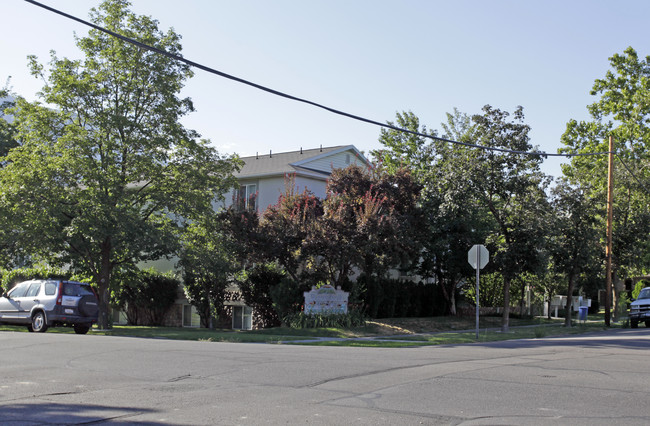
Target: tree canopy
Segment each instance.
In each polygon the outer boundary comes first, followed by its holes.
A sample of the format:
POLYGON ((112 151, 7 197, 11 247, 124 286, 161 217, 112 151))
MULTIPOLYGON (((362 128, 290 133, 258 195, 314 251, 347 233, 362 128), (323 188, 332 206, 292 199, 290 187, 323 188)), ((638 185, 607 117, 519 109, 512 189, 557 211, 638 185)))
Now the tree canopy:
MULTIPOLYGON (((34 57, 30 58, 30 72, 46 81, 40 96, 48 107, 18 98, 13 112, 19 145, 5 156, 6 165, 0 171, 0 211, 12 218, 10 222, 21 238, 19 246, 56 264, 64 264, 88 273, 98 287, 100 302, 100 327, 108 327, 109 285, 113 268, 174 254, 178 246, 178 230, 189 220, 214 213, 212 203, 233 186, 232 173, 239 165, 235 159, 219 155, 197 132, 185 128, 180 122, 180 118, 194 110, 191 100, 177 96, 192 72, 187 65, 137 47, 92 28, 86 37, 76 37, 76 43, 84 57, 78 60, 59 58, 53 53, 47 68, 34 57)), ((155 19, 133 14, 124 0, 107 0, 91 12, 91 22, 115 32, 175 54, 181 53, 180 36, 172 30, 161 32, 155 19)))

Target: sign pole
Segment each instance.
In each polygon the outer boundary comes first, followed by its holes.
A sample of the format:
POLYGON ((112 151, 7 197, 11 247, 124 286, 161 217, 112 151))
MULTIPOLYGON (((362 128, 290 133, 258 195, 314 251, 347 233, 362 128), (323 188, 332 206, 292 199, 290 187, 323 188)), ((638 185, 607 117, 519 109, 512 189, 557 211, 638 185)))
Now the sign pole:
POLYGON ((476 338, 478 341, 479 335, 479 290, 480 270, 488 263, 489 259, 489 253, 487 249, 482 244, 477 244, 472 247, 468 252, 468 261, 472 267, 476 269, 476 338))
POLYGON ((480 250, 476 250, 476 266, 477 264, 476 273, 476 340, 480 339, 479 338, 479 287, 480 269, 481 269, 479 265, 481 265, 480 260, 480 250))

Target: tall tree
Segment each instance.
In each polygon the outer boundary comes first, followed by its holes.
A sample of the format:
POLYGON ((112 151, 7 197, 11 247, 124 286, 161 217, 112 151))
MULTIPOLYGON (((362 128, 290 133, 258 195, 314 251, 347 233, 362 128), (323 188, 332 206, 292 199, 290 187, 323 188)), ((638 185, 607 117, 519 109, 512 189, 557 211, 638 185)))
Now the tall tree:
POLYGON ((182 238, 182 248, 180 252, 179 265, 183 273, 184 291, 188 300, 197 310, 203 327, 212 328, 216 325, 214 320, 221 320, 225 318, 224 302, 227 288, 231 281, 233 275, 237 270, 237 263, 235 257, 235 252, 223 229, 223 223, 217 216, 193 222, 187 226, 182 238))
MULTIPOLYGON (((19 219, 14 224, 24 238, 22 243, 54 263, 66 264, 90 274, 99 290, 100 312, 99 327, 108 328, 109 288, 113 269, 119 265, 159 258, 173 253, 177 247, 177 231, 185 222, 213 212, 212 202, 233 186, 232 173, 238 162, 221 156, 205 141, 199 141, 197 132, 182 127, 178 119, 194 110, 191 100, 178 97, 184 82, 193 75, 188 66, 92 29, 86 37, 76 38, 76 43, 83 55, 81 60, 59 59, 53 52, 48 71, 32 56, 31 72, 46 81, 41 96, 54 110, 18 98, 14 113, 20 146, 11 150, 6 157, 7 165, 0 170, 0 203, 19 219)), ((162 32, 153 18, 133 14, 125 0, 106 0, 90 14, 92 23, 177 55, 181 52, 180 36, 172 30, 162 32)))
MULTIPOLYGON (((472 187, 481 203, 486 207, 495 225, 487 240, 494 254, 492 261, 503 276, 504 284, 504 310, 502 324, 502 331, 509 331, 510 286, 513 279, 519 274, 525 272, 535 272, 540 266, 543 259, 540 255, 544 243, 545 221, 546 213, 549 209, 545 190, 549 179, 540 170, 539 165, 543 159, 538 156, 489 150, 475 150, 475 160, 472 170, 472 187)), ((525 152, 533 149, 528 136, 530 127, 524 123, 523 107, 516 108, 511 121, 509 113, 486 105, 481 115, 474 115, 472 119, 476 126, 476 143, 491 148, 525 152)))
POLYGON ((597 213, 595 200, 589 197, 585 189, 570 185, 565 181, 561 181, 553 190, 553 196, 552 235, 550 247, 554 268, 565 276, 568 282, 567 291, 566 313, 565 326, 571 327, 572 298, 576 281, 580 274, 592 265, 597 264, 598 231, 595 226, 597 219, 597 213))
MULTIPOLYGON (((452 145, 433 139, 394 130, 382 130, 379 141, 387 148, 373 152, 387 170, 396 170, 401 167, 407 168, 422 187, 421 196, 418 201, 423 214, 423 222, 418 237, 423 245, 419 274, 425 278, 433 278, 440 287, 446 302, 447 313, 455 316, 457 286, 471 273, 465 254, 472 245, 483 241, 485 237, 485 217, 472 190, 469 172, 473 160, 471 151, 464 147, 452 145)), ((476 125, 472 123, 470 117, 455 110, 453 115, 448 113, 448 120, 443 126, 445 133, 444 137, 464 142, 472 142, 476 125)), ((426 126, 420 124, 419 118, 411 112, 397 113, 395 125, 415 132, 437 136, 436 132, 427 130, 426 126)))
MULTIPOLYGON (((620 276, 647 273, 650 269, 650 243, 646 237, 650 231, 650 125, 650 56, 641 59, 635 50, 629 46, 622 54, 615 54, 610 59, 611 69, 607 71, 604 78, 595 80, 591 93, 597 100, 587 107, 592 118, 585 121, 570 120, 561 140, 566 147, 559 151, 586 154, 608 151, 608 139, 610 135, 614 138, 616 155, 614 181, 613 271, 620 276)), ((589 196, 601 203, 601 219, 605 217, 607 186, 607 155, 574 157, 569 164, 563 166, 564 173, 571 182, 576 182, 590 188, 589 196)))

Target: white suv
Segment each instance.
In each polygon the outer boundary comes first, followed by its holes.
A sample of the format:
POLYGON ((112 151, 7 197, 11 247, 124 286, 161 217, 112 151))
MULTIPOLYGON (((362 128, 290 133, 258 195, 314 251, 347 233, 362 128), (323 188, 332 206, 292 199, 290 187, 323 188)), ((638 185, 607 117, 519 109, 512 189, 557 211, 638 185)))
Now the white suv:
POLYGON ((93 323, 97 322, 98 314, 98 298, 90 285, 85 283, 47 279, 48 280, 34 280, 18 283, 8 292, 3 293, 0 299, 0 323, 26 325, 29 331, 44 332, 50 327, 62 326, 73 327, 76 334, 86 334, 89 330, 93 323))
POLYGON ((630 304, 630 310, 629 314, 630 324, 631 328, 637 328, 640 321, 644 321, 646 326, 646 327, 650 327, 650 287, 647 287, 641 290, 636 300, 632 301, 630 304))

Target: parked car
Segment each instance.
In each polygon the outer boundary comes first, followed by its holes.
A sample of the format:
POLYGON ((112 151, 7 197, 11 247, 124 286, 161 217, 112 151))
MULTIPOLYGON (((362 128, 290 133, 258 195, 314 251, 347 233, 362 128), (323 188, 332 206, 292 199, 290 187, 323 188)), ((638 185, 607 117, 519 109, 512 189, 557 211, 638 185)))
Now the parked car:
POLYGON ((18 283, 9 292, 4 292, 0 298, 0 323, 19 325, 26 325, 29 331, 44 332, 50 327, 62 326, 73 327, 76 334, 86 334, 98 317, 98 299, 93 289, 89 284, 78 282, 47 279, 48 280, 34 280, 18 283))
POLYGON ((639 321, 644 321, 646 326, 646 327, 650 327, 650 287, 647 287, 641 290, 636 300, 632 301, 630 304, 630 310, 629 314, 630 324, 631 328, 638 328, 639 321))

